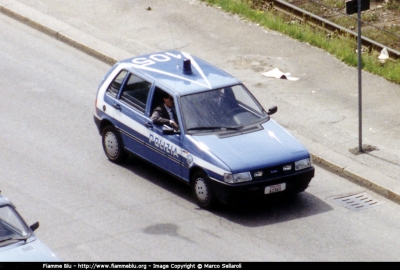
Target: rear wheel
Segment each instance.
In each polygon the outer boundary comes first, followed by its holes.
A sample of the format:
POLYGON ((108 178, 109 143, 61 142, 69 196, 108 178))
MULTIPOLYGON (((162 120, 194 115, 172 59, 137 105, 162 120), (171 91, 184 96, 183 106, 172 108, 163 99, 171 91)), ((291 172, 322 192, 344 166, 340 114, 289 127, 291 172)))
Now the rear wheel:
POLYGON ((127 154, 124 149, 123 143, 120 135, 116 128, 112 126, 108 126, 103 129, 102 135, 102 139, 103 149, 106 155, 109 160, 115 163, 121 163, 126 159, 127 155, 127 154))
POLYGON ((218 201, 216 196, 210 183, 210 181, 206 174, 204 172, 198 171, 193 175, 191 184, 192 190, 192 192, 195 198, 196 202, 201 208, 208 209, 215 207, 218 201))

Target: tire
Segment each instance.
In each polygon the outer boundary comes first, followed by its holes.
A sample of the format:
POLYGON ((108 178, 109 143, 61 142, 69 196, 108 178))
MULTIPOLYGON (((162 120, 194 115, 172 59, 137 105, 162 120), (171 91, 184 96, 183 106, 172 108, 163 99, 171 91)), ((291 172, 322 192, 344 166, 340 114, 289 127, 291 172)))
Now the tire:
POLYGON ((120 135, 116 128, 112 126, 107 126, 103 129, 102 134, 102 141, 103 149, 107 157, 110 161, 114 163, 119 164, 126 160, 126 159, 128 155, 124 149, 124 146, 120 135))
POLYGON ((192 192, 196 201, 197 204, 202 208, 206 209, 210 209, 214 208, 217 204, 218 201, 216 196, 210 183, 210 181, 206 174, 203 172, 199 171, 195 173, 194 172, 191 183, 192 192))

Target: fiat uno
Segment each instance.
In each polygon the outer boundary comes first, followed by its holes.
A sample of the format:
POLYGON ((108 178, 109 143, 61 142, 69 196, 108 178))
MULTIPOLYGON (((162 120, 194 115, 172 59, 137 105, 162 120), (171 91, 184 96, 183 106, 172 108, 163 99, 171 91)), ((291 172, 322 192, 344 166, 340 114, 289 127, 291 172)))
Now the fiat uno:
POLYGON ((168 51, 135 57, 120 61, 113 66, 103 79, 98 89, 95 105, 94 121, 102 138, 102 145, 106 156, 111 162, 120 163, 124 161, 129 153, 139 157, 162 169, 190 186, 196 202, 200 207, 208 209, 220 202, 228 204, 276 193, 296 193, 304 191, 314 176, 314 169, 309 152, 304 146, 269 116, 278 111, 276 105, 266 111, 241 81, 212 65, 188 53, 179 51, 168 51), (162 125, 152 116, 156 108, 162 106, 168 97, 175 112, 175 126, 167 125, 172 121, 167 115, 162 125))

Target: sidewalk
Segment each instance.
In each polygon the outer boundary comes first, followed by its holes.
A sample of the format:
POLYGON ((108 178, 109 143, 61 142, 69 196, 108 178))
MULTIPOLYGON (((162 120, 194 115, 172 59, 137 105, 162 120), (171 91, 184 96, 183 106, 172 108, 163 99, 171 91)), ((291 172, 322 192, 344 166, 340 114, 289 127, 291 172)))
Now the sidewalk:
POLYGON ((282 103, 283 110, 278 112, 274 118, 305 144, 312 154, 314 163, 400 204, 400 85, 390 83, 379 77, 367 73, 363 73, 363 136, 363 144, 372 151, 357 155, 358 141, 358 123, 357 88, 356 69, 344 66, 325 53, 305 44, 290 40, 278 34, 266 31, 262 32, 253 25, 243 22, 237 17, 223 13, 198 1, 135 1, 135 4, 124 1, 89 0, 85 1, 54 1, 0 0, 0 11, 59 40, 77 48, 111 65, 117 61, 135 55, 167 49, 183 49, 204 58, 200 51, 207 55, 207 59, 216 59, 221 62, 219 66, 229 72, 233 65, 243 74, 241 78, 246 78, 246 85, 255 87, 256 95, 263 97, 269 93, 262 92, 257 87, 264 84, 276 91, 277 95, 269 98, 282 103), (292 84, 258 76, 259 62, 271 66, 278 63, 297 72, 302 77, 296 85, 295 92, 292 84), (191 36, 184 29, 199 27, 200 37, 191 36), (289 49, 283 50, 280 44, 283 39, 286 46, 296 45, 296 54, 289 49), (258 42, 263 43, 270 42, 271 46, 266 46, 260 51, 260 46, 254 46, 258 42), (209 48, 201 47, 205 36, 210 42, 209 48), (174 32, 162 22, 166 20, 174 25, 174 32), (275 46, 278 57, 274 58, 269 50, 275 46), (231 30, 222 26, 230 23, 236 24, 231 30), (155 22, 151 28, 146 24, 147 19, 155 22), (199 20, 204 17, 207 13, 207 19, 199 26, 199 20), (239 57, 231 56, 233 51, 245 56, 239 57), (175 11, 172 15, 164 11, 168 8, 175 11), (172 36, 171 40, 163 40, 162 36, 172 36), (316 58, 324 64, 316 66, 316 58), (213 41, 222 46, 213 46, 213 41), (178 28, 180 24, 185 25, 182 29, 178 28), (130 16, 120 16, 129 12, 130 16), (224 42, 229 42, 230 46, 225 46, 224 42), (262 56, 260 52, 264 52, 268 56, 262 56), (297 60, 299 53, 303 58, 297 60))

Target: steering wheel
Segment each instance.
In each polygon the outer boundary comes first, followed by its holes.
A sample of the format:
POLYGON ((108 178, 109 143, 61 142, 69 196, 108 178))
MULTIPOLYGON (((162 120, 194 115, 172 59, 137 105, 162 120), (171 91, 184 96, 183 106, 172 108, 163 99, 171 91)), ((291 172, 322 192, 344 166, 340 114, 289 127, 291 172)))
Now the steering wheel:
POLYGON ((223 121, 229 118, 233 118, 231 117, 237 113, 242 111, 242 108, 238 107, 237 107, 235 108, 234 108, 228 111, 221 119, 222 122, 225 122, 223 121))

